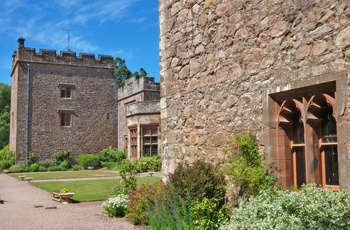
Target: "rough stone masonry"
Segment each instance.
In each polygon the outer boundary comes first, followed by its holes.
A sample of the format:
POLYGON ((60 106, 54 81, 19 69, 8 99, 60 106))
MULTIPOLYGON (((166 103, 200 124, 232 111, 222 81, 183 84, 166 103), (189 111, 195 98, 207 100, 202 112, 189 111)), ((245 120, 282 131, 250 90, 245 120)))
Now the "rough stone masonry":
POLYGON ((117 130, 118 123, 117 94, 117 84, 113 75, 113 56, 100 55, 96 59, 94 54, 81 53, 79 57, 72 51, 61 51, 58 56, 55 50, 40 49, 37 54, 34 48, 24 47, 24 38, 18 38, 18 50, 13 53, 12 74, 10 136, 10 149, 16 151, 16 157, 17 163, 27 163, 29 152, 33 152, 42 161, 52 161, 54 153, 60 150, 68 150, 72 152, 73 157, 83 153, 96 153, 109 146, 116 147, 118 135, 117 130), (62 112, 70 116, 69 125, 61 126, 61 116, 62 112), (70 88, 69 97, 61 97, 62 88, 70 88))
POLYGON ((335 92, 337 103, 337 120, 340 188, 349 188, 350 169, 349 158, 349 79, 348 72, 350 68, 350 0, 185 0, 159 0, 159 7, 161 70, 161 102, 163 169, 165 174, 172 172, 179 161, 186 160, 192 161, 201 158, 220 163, 225 157, 224 148, 232 136, 241 131, 248 130, 257 135, 261 146, 264 146, 267 156, 276 149, 280 140, 271 128, 278 122, 271 120, 276 112, 266 111, 270 108, 269 101, 272 94, 300 89, 332 81, 336 82, 335 92))

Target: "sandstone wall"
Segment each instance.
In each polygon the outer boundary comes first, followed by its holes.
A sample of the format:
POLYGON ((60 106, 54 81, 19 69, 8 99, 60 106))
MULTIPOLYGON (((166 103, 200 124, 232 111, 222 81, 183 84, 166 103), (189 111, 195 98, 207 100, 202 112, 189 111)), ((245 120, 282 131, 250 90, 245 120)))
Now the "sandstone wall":
MULTIPOLYGON (((339 72, 347 73, 350 68, 350 2, 345 0, 252 0, 248 1, 236 0, 159 0, 159 8, 161 64, 161 117, 163 168, 165 174, 172 172, 178 161, 204 158, 218 162, 226 156, 223 149, 232 135, 243 130, 250 130, 260 138, 262 144, 268 149, 269 140, 265 140, 268 124, 263 119, 263 105, 264 97, 270 92, 277 92, 290 82, 299 82, 298 86, 303 87, 303 82, 312 79, 317 83, 318 75, 325 79, 339 72)), ((349 77, 345 74, 343 96, 344 102, 343 121, 349 119, 349 77)), ((350 167, 346 148, 341 154, 345 156, 345 169, 350 167)), ((349 172, 345 170, 342 175, 350 178, 349 172)), ((348 122, 343 132, 349 132, 348 122)))
POLYGON ((31 147, 32 151, 39 154, 46 159, 51 159, 52 153, 60 149, 70 149, 74 155, 85 153, 97 153, 108 146, 117 147, 117 85, 110 69, 93 69, 82 67, 53 66, 46 63, 42 64, 31 65, 31 72, 33 77, 32 97, 31 142, 31 147), (73 110, 72 127, 59 127, 59 110, 73 110), (74 85, 71 99, 61 99, 59 84, 65 84, 74 85))
MULTIPOLYGON (((135 76, 126 80, 124 86, 118 89, 118 113, 119 119, 118 134, 119 138, 118 143, 119 148, 122 149, 126 145, 125 140, 128 135, 128 127, 127 116, 133 115, 127 113, 127 107, 135 103, 140 102, 145 102, 148 107, 147 101, 160 101, 160 84, 155 82, 153 77, 142 77, 137 79, 135 76)), ((159 107, 153 110, 152 112, 159 115, 159 107)), ((145 117, 149 116, 150 111, 147 111, 145 117)), ((136 111, 139 115, 141 113, 136 111)))
POLYGON ((42 160, 52 160, 54 154, 60 149, 69 149, 74 156, 83 153, 97 153, 108 146, 117 147, 117 85, 113 75, 113 57, 101 55, 97 59, 91 54, 82 54, 77 58, 74 52, 62 52, 57 56, 55 51, 41 50, 37 54, 34 49, 24 47, 24 40, 19 39, 19 46, 13 57, 11 120, 11 136, 10 141, 11 149, 16 151, 18 162, 25 162, 26 156, 26 140, 27 134, 26 127, 27 99, 26 101, 28 72, 30 76, 30 107, 28 119, 29 137, 28 150, 33 152, 42 160), (59 111, 72 111, 72 127, 61 127, 59 111), (61 98, 60 88, 63 84, 73 86, 71 98, 61 98))

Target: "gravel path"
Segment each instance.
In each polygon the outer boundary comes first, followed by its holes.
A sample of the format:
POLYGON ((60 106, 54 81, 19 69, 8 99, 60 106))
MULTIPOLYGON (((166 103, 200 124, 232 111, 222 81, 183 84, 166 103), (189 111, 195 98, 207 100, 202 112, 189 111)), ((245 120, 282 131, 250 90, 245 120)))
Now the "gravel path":
POLYGON ((4 200, 4 204, 0 204, 0 229, 12 230, 39 230, 48 229, 52 230, 61 229, 67 230, 74 229, 112 229, 123 230, 138 229, 129 222, 122 218, 115 219, 109 218, 103 214, 104 210, 101 206, 102 202, 88 202, 64 204, 51 200, 51 194, 35 187, 25 181, 19 181, 5 174, 0 174, 0 198, 4 200))

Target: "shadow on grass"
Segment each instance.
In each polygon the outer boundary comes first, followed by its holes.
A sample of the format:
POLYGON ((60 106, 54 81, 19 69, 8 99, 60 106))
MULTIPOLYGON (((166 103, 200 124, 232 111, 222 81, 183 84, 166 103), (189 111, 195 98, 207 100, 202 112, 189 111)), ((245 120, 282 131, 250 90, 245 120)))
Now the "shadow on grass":
POLYGON ((81 202, 77 200, 72 199, 71 198, 70 203, 81 203, 81 202))

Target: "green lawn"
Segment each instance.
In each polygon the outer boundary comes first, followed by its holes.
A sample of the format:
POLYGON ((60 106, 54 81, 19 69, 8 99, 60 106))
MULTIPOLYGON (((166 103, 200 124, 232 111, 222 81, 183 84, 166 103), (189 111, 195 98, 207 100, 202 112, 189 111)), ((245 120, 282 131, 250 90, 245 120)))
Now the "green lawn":
MULTIPOLYGON (((116 183, 120 183, 118 179, 98 179, 96 180, 88 180, 68 181, 46 182, 31 182, 31 184, 37 187, 47 191, 51 193, 53 189, 54 190, 59 190, 63 188, 68 188, 70 192, 74 192, 75 193, 73 197, 73 202, 78 202, 91 201, 104 200, 110 196, 113 188, 116 183)), ((152 177, 137 177, 137 184, 139 185, 145 183, 153 183, 159 181, 161 178, 153 176, 152 177)), ((33 177, 35 180, 36 173, 33 177)))
POLYGON ((33 177, 34 180, 39 180, 60 179, 65 179, 86 178, 91 178, 108 177, 112 177, 117 176, 119 175, 117 171, 112 171, 92 170, 84 170, 80 171, 65 171, 45 172, 36 172, 16 173, 7 174, 9 175, 16 179, 21 179, 17 176, 21 175, 25 175, 28 177, 33 177))

